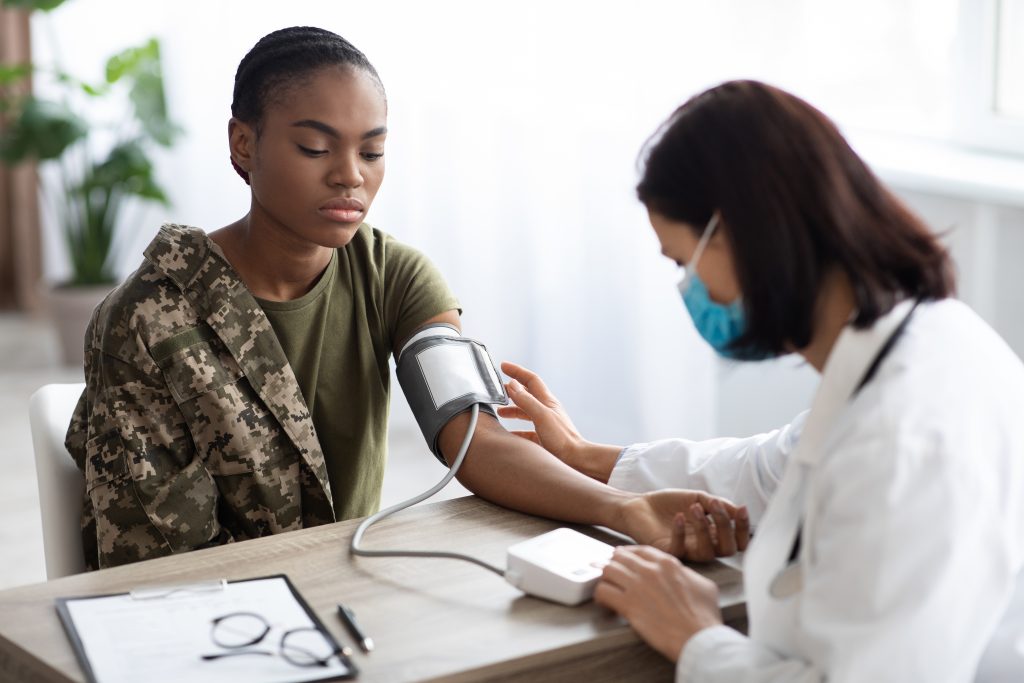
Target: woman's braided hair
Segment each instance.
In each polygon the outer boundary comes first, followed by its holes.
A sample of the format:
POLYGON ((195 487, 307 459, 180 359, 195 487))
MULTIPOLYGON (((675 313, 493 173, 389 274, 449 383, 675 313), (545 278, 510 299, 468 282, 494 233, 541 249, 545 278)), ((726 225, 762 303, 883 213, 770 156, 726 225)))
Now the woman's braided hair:
MULTIPOLYGON (((383 94, 383 85, 374 67, 363 53, 342 37, 332 32, 314 27, 303 26, 280 29, 261 38, 240 62, 235 77, 231 112, 233 117, 254 126, 258 137, 262 119, 268 104, 286 98, 292 88, 303 83, 305 79, 320 68, 331 66, 347 66, 360 69, 372 76, 383 94)), ((232 158, 231 164, 248 185, 248 173, 239 167, 232 158)))

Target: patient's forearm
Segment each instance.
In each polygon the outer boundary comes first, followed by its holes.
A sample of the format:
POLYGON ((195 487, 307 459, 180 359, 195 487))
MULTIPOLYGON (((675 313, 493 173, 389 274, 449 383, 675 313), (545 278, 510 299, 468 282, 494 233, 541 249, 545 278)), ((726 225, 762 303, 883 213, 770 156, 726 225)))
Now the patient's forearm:
MULTIPOLYGON (((607 486, 573 469, 534 443, 506 432, 490 415, 481 415, 472 443, 457 476, 460 482, 477 495, 506 507, 541 516, 572 522, 603 525, 615 529, 622 528, 622 504, 635 496, 607 486)), ((454 461, 469 421, 469 413, 455 417, 441 432, 440 440, 442 451, 449 463, 454 461)))

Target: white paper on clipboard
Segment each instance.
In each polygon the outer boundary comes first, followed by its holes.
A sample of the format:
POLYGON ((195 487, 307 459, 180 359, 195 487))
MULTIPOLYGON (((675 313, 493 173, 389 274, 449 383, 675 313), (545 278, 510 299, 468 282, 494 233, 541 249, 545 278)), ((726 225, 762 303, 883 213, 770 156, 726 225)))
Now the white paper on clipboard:
POLYGON ((263 617, 273 629, 256 648, 276 651, 283 632, 291 629, 309 627, 324 629, 283 575, 226 583, 222 590, 175 590, 160 598, 136 599, 129 593, 97 597, 65 598, 58 600, 58 608, 87 676, 96 683, 169 683, 244 680, 250 683, 278 683, 335 680, 354 676, 356 669, 346 657, 332 657, 327 666, 297 667, 280 656, 232 656, 209 661, 201 659, 202 655, 222 651, 211 640, 212 619, 235 612, 254 612, 263 617))

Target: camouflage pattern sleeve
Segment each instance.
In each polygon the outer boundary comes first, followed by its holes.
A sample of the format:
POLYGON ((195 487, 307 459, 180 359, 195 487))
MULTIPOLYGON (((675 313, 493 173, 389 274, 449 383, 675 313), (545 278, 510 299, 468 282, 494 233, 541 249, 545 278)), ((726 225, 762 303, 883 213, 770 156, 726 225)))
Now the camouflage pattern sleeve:
POLYGON ((67 446, 86 478, 86 491, 83 514, 83 539, 89 568, 103 568, 230 541, 217 522, 217 487, 199 457, 177 407, 160 372, 140 342, 132 337, 126 326, 116 326, 107 333, 127 336, 120 348, 134 347, 134 358, 120 358, 103 351, 98 320, 102 307, 96 311, 87 333, 86 388, 74 414, 67 437, 67 446))

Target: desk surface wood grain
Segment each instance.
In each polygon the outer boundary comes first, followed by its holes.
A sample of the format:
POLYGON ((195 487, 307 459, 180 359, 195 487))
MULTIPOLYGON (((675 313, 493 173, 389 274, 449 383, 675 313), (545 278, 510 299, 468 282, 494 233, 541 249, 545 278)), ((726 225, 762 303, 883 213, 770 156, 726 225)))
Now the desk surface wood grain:
MULTIPOLYGON (((552 680, 672 680, 672 666, 642 643, 621 619, 592 603, 571 608, 526 596, 495 575, 469 563, 443 559, 350 557, 347 546, 358 522, 350 521, 60 579, 0 592, 0 681, 85 681, 54 608, 54 598, 124 592, 140 586, 170 584, 220 578, 234 580, 279 573, 287 574, 328 628, 345 644, 355 645, 337 618, 335 605, 341 601, 355 610, 364 629, 375 641, 377 650, 366 656, 353 646, 362 681, 432 681, 529 680, 534 683, 552 680)), ((468 553, 503 567, 507 546, 564 525, 500 508, 473 496, 417 507, 380 522, 367 533, 363 544, 369 548, 411 548, 468 553)), ((695 567, 720 585, 722 611, 727 620, 743 618, 741 573, 721 563, 695 567)), ((597 528, 573 527, 604 541, 619 542, 597 528)))

